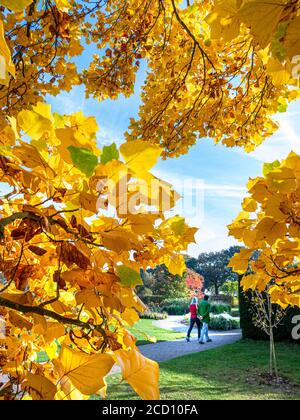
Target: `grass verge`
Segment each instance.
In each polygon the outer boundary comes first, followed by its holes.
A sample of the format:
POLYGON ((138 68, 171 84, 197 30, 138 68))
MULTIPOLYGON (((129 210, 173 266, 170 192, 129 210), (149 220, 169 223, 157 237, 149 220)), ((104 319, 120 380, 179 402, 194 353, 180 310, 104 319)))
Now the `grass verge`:
MULTIPOLYGON (((281 376, 289 379, 290 384, 277 387, 259 382, 261 373, 268 370, 268 343, 245 340, 231 345, 182 357, 161 363, 161 377, 160 382, 161 396, 162 400, 243 400, 247 399, 254 400, 278 400, 300 399, 300 345, 280 343, 277 346, 278 359, 281 376)), ((120 382, 120 375, 114 375, 108 378, 109 385, 107 399, 112 400, 122 400, 139 399, 126 383, 120 382)))
POLYGON ((147 338, 147 336, 156 338, 157 342, 172 341, 182 338, 186 337, 186 333, 178 333, 160 328, 153 325, 153 320, 142 319, 136 323, 134 327, 130 329, 131 333, 138 339, 137 345, 142 345, 152 343, 147 338))

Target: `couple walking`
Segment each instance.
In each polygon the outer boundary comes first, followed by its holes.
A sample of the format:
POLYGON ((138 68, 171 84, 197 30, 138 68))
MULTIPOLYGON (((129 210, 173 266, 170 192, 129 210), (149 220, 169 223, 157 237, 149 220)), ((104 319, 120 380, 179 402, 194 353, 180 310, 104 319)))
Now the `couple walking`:
POLYGON ((194 297, 191 302, 190 309, 190 325, 187 336, 186 340, 190 343, 190 337, 192 330, 196 322, 198 329, 198 338, 199 344, 205 344, 204 339, 208 342, 213 342, 209 337, 208 331, 209 327, 210 317, 210 309, 209 296, 206 295, 198 306, 198 298, 194 297))

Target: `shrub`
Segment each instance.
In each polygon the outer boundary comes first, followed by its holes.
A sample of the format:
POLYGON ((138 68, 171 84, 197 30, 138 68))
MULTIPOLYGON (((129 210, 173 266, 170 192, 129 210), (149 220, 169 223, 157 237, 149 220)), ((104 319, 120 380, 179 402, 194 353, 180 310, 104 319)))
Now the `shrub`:
POLYGON ((186 306, 184 306, 176 304, 171 304, 173 305, 164 306, 164 312, 165 310, 168 314, 169 315, 184 315, 186 312, 187 311, 186 306))
MULTIPOLYGON (((189 312, 190 300, 191 299, 168 299, 163 302, 162 307, 163 311, 165 311, 170 315, 183 315, 189 312)), ((214 314, 231 313, 231 306, 227 304, 223 303, 215 302, 211 302, 211 313, 214 314)))
POLYGON ((164 298, 160 295, 155 295, 149 296, 150 295, 141 297, 141 299, 145 305, 146 304, 149 308, 160 308, 164 298))
POLYGON ((140 313, 140 318, 142 319, 159 320, 163 320, 167 318, 168 316, 169 315, 165 312, 157 312, 147 311, 141 314, 140 313))
POLYGON ((214 314, 231 313, 231 306, 228 304, 216 302, 211 302, 211 313, 214 314))
POLYGON ((170 315, 184 315, 189 311, 190 299, 179 298, 177 299, 169 299, 165 300, 162 307, 163 311, 165 311, 170 315))
POLYGON ((210 324, 210 328, 213 330, 217 330, 226 331, 238 329, 240 328, 240 324, 238 320, 231 317, 232 316, 226 315, 228 316, 220 315, 212 315, 211 318, 210 324))

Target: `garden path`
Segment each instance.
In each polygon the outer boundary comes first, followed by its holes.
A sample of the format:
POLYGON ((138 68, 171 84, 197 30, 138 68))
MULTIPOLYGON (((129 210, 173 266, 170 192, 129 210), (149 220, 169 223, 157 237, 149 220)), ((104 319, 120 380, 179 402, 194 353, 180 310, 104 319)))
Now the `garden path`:
MULTIPOLYGON (((181 339, 173 341, 169 341, 143 345, 138 347, 142 354, 147 357, 158 362, 168 361, 168 360, 189 354, 196 353, 212 349, 234 343, 242 338, 241 330, 225 331, 210 331, 210 337, 213 341, 204 345, 199 345, 197 338, 197 333, 195 336, 195 328, 192 337, 191 342, 187 343, 185 339, 181 339)), ((183 317, 177 316, 169 316, 166 320, 158 321, 154 321, 153 324, 158 327, 178 332, 187 332, 187 327, 180 323, 183 317)), ((116 364, 110 373, 115 373, 119 372, 119 368, 116 364)))

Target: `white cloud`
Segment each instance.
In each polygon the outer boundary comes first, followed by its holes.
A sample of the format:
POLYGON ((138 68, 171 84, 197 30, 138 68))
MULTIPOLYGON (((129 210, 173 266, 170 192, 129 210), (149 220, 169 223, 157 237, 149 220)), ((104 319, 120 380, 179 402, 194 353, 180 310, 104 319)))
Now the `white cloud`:
POLYGON ((262 162, 272 162, 276 160, 281 160, 287 157, 288 154, 292 151, 300 154, 300 136, 298 135, 299 129, 299 120, 300 112, 294 112, 283 114, 278 118, 280 127, 276 134, 272 137, 265 140, 265 142, 249 155, 262 162))
POLYGON ((97 134, 97 140, 99 147, 110 145, 113 143, 116 143, 118 147, 124 142, 124 139, 115 134, 115 131, 113 131, 102 126, 101 125, 97 134))
POLYGON ((152 172, 154 175, 167 182, 171 184, 175 190, 183 196, 187 196, 195 194, 198 192, 204 194, 208 197, 231 198, 243 198, 247 191, 246 187, 241 185, 229 184, 211 184, 206 182, 205 179, 198 178, 194 178, 187 176, 177 174, 170 172, 159 170, 154 169, 152 172))
POLYGON ((57 112, 61 114, 65 114, 68 115, 77 112, 82 111, 84 108, 86 100, 84 95, 80 88, 75 88, 70 92, 61 92, 58 96, 54 97, 48 97, 48 101, 52 104, 53 112, 57 112))
POLYGON ((217 219, 213 219, 205 218, 199 229, 198 233, 196 235, 196 244, 191 244, 188 250, 188 254, 194 257, 198 257, 199 254, 205 252, 211 252, 218 251, 229 248, 231 246, 238 245, 238 242, 233 238, 228 236, 227 227, 223 224, 224 222, 223 218, 217 219))
POLYGON ((214 251, 218 251, 237 244, 233 238, 228 237, 227 225, 232 221, 230 214, 238 213, 238 209, 243 198, 247 191, 245 186, 225 184, 210 184, 201 179, 182 176, 170 172, 158 170, 154 170, 155 175, 173 185, 176 191, 180 193, 183 199, 178 202, 176 206, 168 215, 170 217, 175 214, 179 214, 186 218, 187 223, 191 226, 199 228, 196 238, 196 244, 191 244, 188 249, 188 254, 197 257, 201 252, 214 251), (217 198, 218 216, 214 217, 207 211, 206 206, 207 201, 213 198, 217 198), (222 212, 223 208, 227 212, 222 212))

